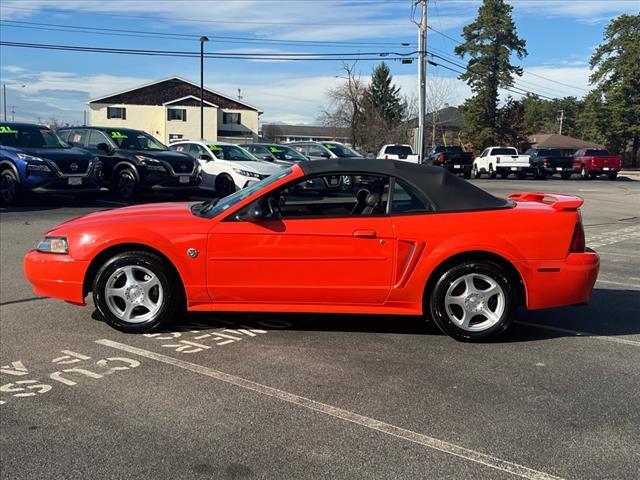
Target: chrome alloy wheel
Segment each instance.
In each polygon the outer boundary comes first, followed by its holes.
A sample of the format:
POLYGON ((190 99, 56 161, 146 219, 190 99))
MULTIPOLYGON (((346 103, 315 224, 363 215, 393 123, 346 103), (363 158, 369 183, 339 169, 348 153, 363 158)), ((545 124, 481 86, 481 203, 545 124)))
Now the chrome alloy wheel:
POLYGON ((111 274, 106 283, 105 290, 106 303, 111 313, 123 321, 129 323, 141 323, 152 319, 162 307, 163 299, 163 290, 159 279, 152 271, 144 267, 135 265, 128 265, 117 269, 111 274))
POLYGON ((453 323, 462 329, 471 332, 480 332, 488 329, 498 323, 505 310, 506 296, 501 286, 489 276, 477 273, 471 273, 462 276, 452 282, 445 294, 445 306, 447 315, 453 323))

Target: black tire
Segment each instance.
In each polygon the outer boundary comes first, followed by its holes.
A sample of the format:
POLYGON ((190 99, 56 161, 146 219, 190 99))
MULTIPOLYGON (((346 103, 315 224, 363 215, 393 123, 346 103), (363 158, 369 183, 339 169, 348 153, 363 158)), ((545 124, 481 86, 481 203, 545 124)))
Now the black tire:
POLYGON ((472 178, 471 177, 471 170, 469 169, 465 169, 463 173, 463 178, 468 179, 472 178))
POLYGON ((488 172, 490 180, 491 179, 495 179, 497 175, 497 174, 493 168, 493 165, 491 164, 490 163, 488 172))
POLYGON ((589 180, 593 178, 587 171, 585 166, 583 165, 581 168, 581 170, 580 175, 583 180, 589 180))
POLYGON ((236 188, 235 184, 233 180, 229 175, 225 174, 221 174, 216 178, 215 185, 215 190, 216 194, 219 198, 223 198, 235 192, 236 188))
POLYGON ((509 172, 507 171, 501 171, 500 173, 500 177, 503 179, 507 179, 509 175, 509 172))
MULTIPOLYGON (((160 328, 174 319, 182 303, 182 296, 178 286, 180 282, 172 271, 160 257, 151 253, 139 251, 119 253, 107 261, 98 271, 93 282, 93 300, 101 318, 112 327, 125 333, 141 333, 160 328), (113 313, 109 305, 106 293, 107 283, 115 272, 124 267, 142 267, 153 273, 158 280, 161 289, 155 292, 162 292, 162 297, 157 296, 158 310, 148 319, 138 322, 129 322, 125 321, 113 313)), ((145 306, 133 307, 133 314, 138 309, 146 310, 145 306)), ((125 308, 127 304, 125 300, 121 299, 125 308)), ((154 294, 150 291, 149 298, 154 294)))
POLYGON ((520 171, 517 173, 517 177, 519 180, 523 180, 526 179, 527 175, 526 172, 522 171, 520 171))
POLYGON ((563 171, 561 174, 562 181, 563 180, 568 180, 571 178, 572 172, 568 171, 563 171))
POLYGON ((478 169, 477 164, 474 164, 472 168, 472 174, 476 179, 481 178, 481 174, 479 170, 478 169))
POLYGON ((6 205, 11 205, 17 202, 19 195, 19 184, 18 179, 12 169, 4 169, 0 174, 0 203, 6 205))
MULTIPOLYGON (((441 331, 460 341, 474 342, 494 339, 508 328, 516 315, 518 303, 517 292, 514 281, 502 267, 495 263, 488 261, 467 261, 450 268, 440 276, 428 300, 431 318, 441 331), (483 330, 471 331, 463 328, 455 323, 450 316, 445 303, 448 290, 467 275, 478 275, 489 278, 502 289, 502 309, 497 321, 483 330)), ((475 324, 470 324, 472 328, 482 327, 482 318, 486 318, 480 312, 470 319, 477 320, 475 324)), ((494 301, 497 309, 499 294, 483 300, 488 304, 494 301)), ((455 318, 457 312, 452 312, 455 318)), ((454 287, 453 293, 458 288, 454 287)), ((476 302, 475 305, 483 305, 476 302)))
POLYGON ((612 172, 608 173, 608 179, 612 181, 615 181, 617 177, 618 173, 616 172, 612 172))
POLYGON ((126 201, 132 201, 138 193, 139 187, 139 183, 134 171, 130 168, 126 167, 117 171, 112 180, 112 192, 120 199, 126 201))

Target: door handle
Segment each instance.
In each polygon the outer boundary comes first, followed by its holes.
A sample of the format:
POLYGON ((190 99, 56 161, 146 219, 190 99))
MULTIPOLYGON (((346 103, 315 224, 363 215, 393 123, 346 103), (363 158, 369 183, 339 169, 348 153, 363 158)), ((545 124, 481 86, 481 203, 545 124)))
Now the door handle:
POLYGON ((374 230, 354 230, 353 232, 353 236, 355 237, 364 238, 376 238, 378 233, 374 230))

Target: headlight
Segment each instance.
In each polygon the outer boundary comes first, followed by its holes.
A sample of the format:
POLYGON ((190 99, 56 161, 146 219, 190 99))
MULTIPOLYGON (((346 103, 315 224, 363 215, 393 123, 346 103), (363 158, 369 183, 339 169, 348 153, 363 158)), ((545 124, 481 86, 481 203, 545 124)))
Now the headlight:
POLYGON ((32 161, 42 162, 44 161, 42 158, 26 154, 20 153, 16 153, 17 157, 23 160, 32 161))
POLYGON ((261 175, 257 173, 244 170, 235 168, 233 170, 240 175, 247 177, 256 178, 260 179, 261 175))
POLYGON ((136 158, 144 164, 147 170, 152 171, 157 171, 162 172, 166 171, 165 167, 161 163, 161 162, 155 159, 139 155, 136 155, 136 158))
POLYGON ((27 171, 30 172, 51 172, 50 168, 45 164, 43 163, 28 163, 27 166, 27 171))
POLYGON ((66 237, 46 237, 37 243, 36 250, 45 253, 68 254, 68 243, 66 237))

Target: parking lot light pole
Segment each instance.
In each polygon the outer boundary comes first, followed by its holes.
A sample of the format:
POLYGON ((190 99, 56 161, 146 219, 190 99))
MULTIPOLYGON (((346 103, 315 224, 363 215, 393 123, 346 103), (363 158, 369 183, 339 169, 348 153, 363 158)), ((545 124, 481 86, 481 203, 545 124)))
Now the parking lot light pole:
POLYGON ((200 60, 200 138, 204 140, 204 102, 203 98, 204 92, 204 43, 209 41, 208 37, 202 35, 200 38, 201 51, 200 60))

